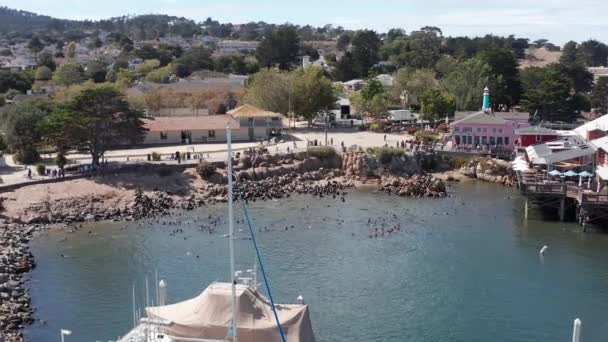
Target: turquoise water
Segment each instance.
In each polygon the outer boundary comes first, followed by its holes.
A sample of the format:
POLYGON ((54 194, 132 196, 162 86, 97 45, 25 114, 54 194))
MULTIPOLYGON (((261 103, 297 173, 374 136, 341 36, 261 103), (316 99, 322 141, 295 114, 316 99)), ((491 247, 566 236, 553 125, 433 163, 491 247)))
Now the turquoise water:
MULTIPOLYGON (((573 319, 579 316, 583 322, 583 340, 588 341, 606 341, 608 325, 604 315, 608 310, 608 235, 580 233, 577 225, 537 220, 523 221, 523 201, 516 192, 485 183, 466 183, 451 188, 451 197, 444 199, 410 199, 352 190, 344 204, 335 200, 298 196, 282 201, 251 203, 251 210, 257 226, 269 231, 257 233, 276 302, 293 302, 300 293, 310 305, 313 324, 318 341, 564 341, 570 339, 573 319), (388 226, 400 223, 401 231, 388 237, 370 239, 368 220, 387 216, 388 226), (544 244, 550 247, 542 259, 538 252, 544 244)), ((151 289, 156 272, 169 283, 169 301, 174 302, 195 296, 211 282, 229 278, 228 241, 221 236, 228 230, 221 221, 214 235, 199 231, 199 225, 208 223, 208 215, 225 217, 225 206, 214 206, 156 221, 137 223, 96 223, 71 234, 64 231, 49 232, 36 239, 31 247, 39 265, 31 274, 30 288, 38 322, 26 330, 27 339, 33 341, 58 341, 61 327, 74 331, 67 341, 109 341, 127 332, 132 325, 131 287, 136 282, 138 306, 145 305, 145 278, 147 273, 151 289), (171 231, 179 227, 185 232, 172 235, 171 231), (170 221, 178 225, 162 225, 170 221)), ((237 240, 238 269, 252 268, 253 252, 251 240, 237 240)))

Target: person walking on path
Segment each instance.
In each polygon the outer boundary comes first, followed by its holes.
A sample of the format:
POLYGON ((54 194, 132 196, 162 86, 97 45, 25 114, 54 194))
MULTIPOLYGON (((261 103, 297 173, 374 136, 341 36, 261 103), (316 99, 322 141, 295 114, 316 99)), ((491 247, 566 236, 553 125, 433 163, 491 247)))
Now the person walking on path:
POLYGON ((387 141, 387 137, 385 133, 384 138, 385 143, 387 141))

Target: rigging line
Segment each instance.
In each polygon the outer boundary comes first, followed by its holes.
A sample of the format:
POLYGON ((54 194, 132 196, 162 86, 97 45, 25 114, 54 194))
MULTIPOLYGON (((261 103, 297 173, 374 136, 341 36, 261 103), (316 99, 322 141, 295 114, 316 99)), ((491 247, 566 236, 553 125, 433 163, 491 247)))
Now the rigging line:
POLYGON ((264 280, 271 304, 273 313, 283 342, 287 342, 277 313, 267 277, 264 268, 259 250, 257 244, 255 236, 253 227, 250 219, 247 206, 244 200, 240 191, 239 190, 239 195, 240 199, 243 204, 244 211, 247 222, 249 228, 256 253, 257 257, 264 280))

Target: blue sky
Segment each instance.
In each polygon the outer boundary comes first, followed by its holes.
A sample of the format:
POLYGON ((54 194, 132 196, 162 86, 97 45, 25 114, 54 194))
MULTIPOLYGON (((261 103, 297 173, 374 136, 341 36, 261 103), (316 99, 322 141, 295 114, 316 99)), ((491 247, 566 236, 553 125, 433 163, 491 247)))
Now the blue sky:
POLYGON ((320 26, 327 24, 340 25, 351 29, 368 28, 383 31, 393 27, 400 27, 409 32, 425 25, 437 26, 443 29, 445 35, 464 35, 473 36, 491 33, 502 35, 514 34, 534 39, 546 38, 558 44, 571 40, 579 41, 593 38, 608 42, 608 0, 495 0, 491 1, 471 0, 346 0, 336 1, 326 0, 276 1, 264 0, 112 0, 0 0, 1 5, 63 18, 82 19, 97 19, 128 14, 141 14, 158 13, 182 16, 197 20, 203 20, 208 17, 235 23, 261 20, 274 23, 287 22, 320 26))

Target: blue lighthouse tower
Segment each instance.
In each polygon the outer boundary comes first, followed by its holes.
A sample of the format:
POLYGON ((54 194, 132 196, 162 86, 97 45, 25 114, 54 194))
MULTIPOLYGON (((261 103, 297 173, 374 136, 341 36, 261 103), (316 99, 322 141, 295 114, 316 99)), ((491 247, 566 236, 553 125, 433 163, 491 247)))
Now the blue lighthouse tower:
POLYGON ((483 111, 487 112, 490 111, 490 92, 488 87, 486 86, 484 89, 483 95, 483 99, 482 110, 483 111))

